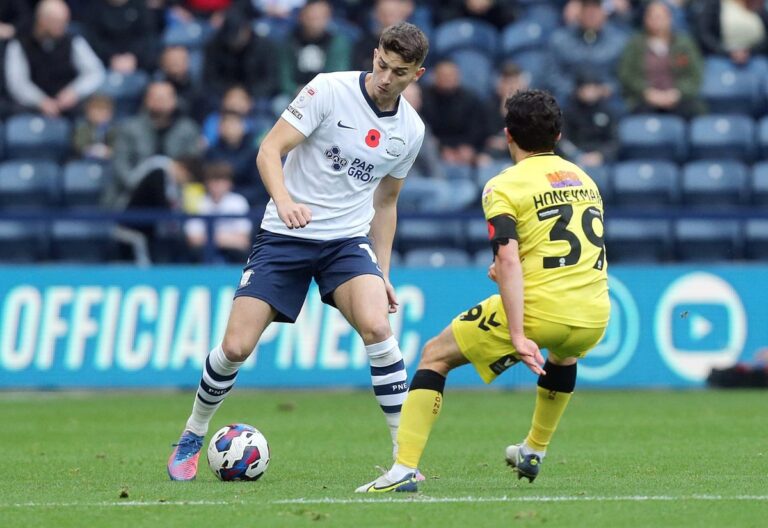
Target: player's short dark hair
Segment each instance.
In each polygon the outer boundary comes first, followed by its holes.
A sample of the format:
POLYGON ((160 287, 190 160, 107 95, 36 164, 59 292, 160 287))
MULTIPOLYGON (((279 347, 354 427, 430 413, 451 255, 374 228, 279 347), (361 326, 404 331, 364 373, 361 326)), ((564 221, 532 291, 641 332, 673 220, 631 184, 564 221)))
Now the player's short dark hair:
POLYGON ((550 93, 540 90, 527 90, 518 92, 506 99, 505 106, 506 112, 505 121, 506 127, 516 144, 522 149, 529 152, 546 152, 553 151, 562 127, 562 114, 556 100, 550 93))
POLYGON ((382 33, 378 45, 387 51, 397 53, 407 63, 412 63, 420 66, 424 61, 429 49, 429 44, 426 35, 416 26, 407 22, 401 22, 386 28, 382 33))

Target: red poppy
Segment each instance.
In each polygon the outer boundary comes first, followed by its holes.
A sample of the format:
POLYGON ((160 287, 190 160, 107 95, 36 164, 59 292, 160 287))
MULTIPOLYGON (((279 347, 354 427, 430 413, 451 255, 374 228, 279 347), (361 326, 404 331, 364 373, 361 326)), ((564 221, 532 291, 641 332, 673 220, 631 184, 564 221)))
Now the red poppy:
POLYGON ((365 142, 369 147, 374 148, 378 147, 380 140, 381 134, 378 130, 374 129, 370 129, 367 134, 365 138, 365 142))

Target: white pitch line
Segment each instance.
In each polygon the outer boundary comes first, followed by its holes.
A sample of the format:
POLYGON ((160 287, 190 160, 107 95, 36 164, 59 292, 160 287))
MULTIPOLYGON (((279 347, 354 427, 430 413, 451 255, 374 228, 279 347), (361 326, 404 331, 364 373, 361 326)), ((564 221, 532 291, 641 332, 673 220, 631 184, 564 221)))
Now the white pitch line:
MULTIPOLYGON (((645 496, 641 495, 627 496, 521 496, 481 497, 466 496, 462 497, 431 497, 418 495, 347 498, 301 498, 270 501, 270 504, 288 505, 329 504, 333 505, 395 503, 556 503, 567 502, 658 502, 681 501, 768 501, 768 495, 738 495, 734 496, 706 495, 673 496, 667 495, 645 496)), ((140 507, 248 505, 242 501, 116 501, 112 502, 35 502, 0 504, 0 508, 43 508, 48 507, 63 508, 140 507)))

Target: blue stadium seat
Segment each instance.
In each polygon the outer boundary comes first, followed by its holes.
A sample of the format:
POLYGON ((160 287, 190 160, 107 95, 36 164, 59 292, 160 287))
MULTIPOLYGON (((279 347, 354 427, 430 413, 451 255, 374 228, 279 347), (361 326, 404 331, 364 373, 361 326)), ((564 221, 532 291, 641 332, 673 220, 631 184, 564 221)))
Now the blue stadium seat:
POLYGON ((661 160, 634 160, 617 163, 614 168, 613 177, 613 203, 620 205, 638 207, 663 207, 677 202, 679 194, 679 172, 677 166, 672 162, 661 160))
POLYGON ((768 161, 764 161, 756 164, 752 167, 752 173, 749 194, 753 203, 760 206, 768 206, 768 161))
POLYGON ((253 27, 254 33, 262 37, 271 39, 278 42, 284 41, 295 26, 295 18, 287 18, 287 19, 275 17, 262 17, 254 21, 253 27))
POLYGON ((452 181, 465 180, 473 180, 474 176, 473 167, 470 165, 446 163, 444 161, 442 164, 447 179, 452 181))
POLYGON ((625 116, 620 122, 618 132, 621 156, 625 159, 647 158, 664 159, 681 162, 685 160, 687 154, 686 129, 685 121, 680 116, 645 114, 625 116))
POLYGON ((59 166, 51 161, 25 161, 17 160, 0 163, 0 207, 9 208, 43 208, 56 204, 60 187, 59 176, 59 166))
POLYGON ((124 74, 116 72, 109 72, 104 82, 98 91, 114 99, 115 107, 115 112, 118 117, 125 117, 133 114, 137 112, 140 106, 147 85, 149 81, 148 73, 138 70, 130 74, 124 74))
POLYGON ((44 259, 46 252, 46 245, 45 226, 32 222, 0 220, 0 262, 6 263, 37 262, 44 259))
POLYGON ((102 192, 112 174, 106 165, 95 161, 75 160, 65 164, 62 175, 62 192, 63 203, 69 207, 80 207, 99 206, 102 192))
POLYGON ((57 221, 53 223, 51 237, 51 256, 56 260, 74 262, 104 262, 115 256, 116 242, 112 237, 112 225, 101 222, 71 221, 57 221))
POLYGON ((0 124, 0 161, 4 160, 5 158, 5 136, 4 125, 1 121, 0 124))
POLYGON ((502 57, 508 57, 522 52, 546 47, 547 40, 549 36, 548 29, 540 21, 532 19, 523 19, 514 22, 508 25, 502 30, 501 37, 501 51, 502 57))
POLYGON ((433 39, 433 44, 436 55, 443 56, 459 49, 473 49, 483 52, 490 57, 495 57, 498 46, 498 34, 496 29, 488 23, 482 21, 466 18, 461 18, 446 22, 437 27, 433 39))
POLYGON ((6 123, 5 134, 6 155, 8 159, 32 158, 39 160, 61 160, 70 152, 71 135, 71 124, 64 118, 48 118, 34 114, 20 114, 11 117, 6 123))
POLYGON ((690 205, 706 206, 707 208, 735 206, 745 203, 747 199, 748 179, 748 170, 746 165, 741 162, 733 160, 700 160, 691 162, 685 165, 682 172, 681 187, 681 195, 683 203, 690 205))
POLYGON ((757 145, 757 154, 759 158, 764 159, 768 158, 768 116, 761 118, 757 123, 756 137, 757 145))
POLYGON ((454 61, 461 73, 461 83, 463 87, 471 91, 477 96, 483 100, 487 100, 490 94, 493 90, 494 74, 494 63, 491 57, 479 51, 467 49, 453 51, 450 55, 451 60, 454 61))
POLYGON ((604 203, 611 203, 613 199, 612 168, 608 165, 602 165, 585 168, 585 172, 590 176, 597 186, 599 190, 604 203))
POLYGON ((609 263, 620 262, 662 262, 670 259, 672 255, 672 236, 670 222, 661 220, 610 219, 606 222, 605 234, 607 258, 609 263))
POLYGON ((444 248, 414 249, 410 251, 405 255, 404 264, 410 267, 428 267, 435 268, 465 266, 471 265, 471 260, 468 254, 460 249, 446 247, 444 248))
POLYGON ((492 178, 496 176, 504 170, 510 167, 515 163, 510 159, 494 159, 489 164, 478 167, 475 173, 476 180, 481 189, 492 178))
POLYGON ((701 89, 701 95, 711 108, 720 113, 731 113, 758 114, 764 106, 761 91, 761 78, 749 68, 736 65, 729 59, 722 57, 709 56, 706 60, 701 89))
POLYGON ((165 30, 162 37, 164 46, 181 46, 192 49, 202 48, 205 44, 207 40, 213 33, 213 29, 207 24, 195 21, 184 23, 177 23, 168 25, 165 30))
POLYGON ((745 244, 745 256, 750 259, 768 261, 768 220, 755 219, 747 221, 744 226, 745 244))
POLYGON ((472 265, 485 269, 486 269, 493 263, 494 259, 491 248, 489 246, 487 249, 478 251, 474 255, 472 259, 472 265))
POLYGON ((486 220, 480 216, 467 221, 465 226, 466 230, 466 237, 465 248, 471 253, 487 250, 490 262, 491 256, 491 245, 489 241, 488 226, 486 220))
POLYGON ((405 252, 416 249, 439 247, 459 247, 463 239, 463 221, 459 220, 403 218, 399 220, 396 235, 395 246, 398 251, 405 252))
POLYGON ((680 220, 675 223, 674 228, 676 255, 679 260, 686 261, 708 262, 732 260, 740 258, 742 245, 740 227, 737 221, 723 220, 696 219, 698 220, 680 220))
POLYGON ((736 159, 749 162, 753 159, 755 150, 754 135, 754 123, 750 116, 731 114, 699 116, 691 120, 690 127, 690 155, 692 159, 736 159))
POLYGON ((517 0, 523 9, 519 20, 526 20, 538 22, 543 27, 545 31, 550 31, 558 27, 561 21, 561 13, 559 8, 550 4, 550 0, 535 0, 531 1, 521 0, 517 0))
POLYGON ((529 85, 533 88, 541 88, 546 86, 547 81, 548 69, 551 59, 549 52, 545 49, 538 49, 521 52, 507 58, 507 60, 514 63, 524 70, 528 76, 529 85))

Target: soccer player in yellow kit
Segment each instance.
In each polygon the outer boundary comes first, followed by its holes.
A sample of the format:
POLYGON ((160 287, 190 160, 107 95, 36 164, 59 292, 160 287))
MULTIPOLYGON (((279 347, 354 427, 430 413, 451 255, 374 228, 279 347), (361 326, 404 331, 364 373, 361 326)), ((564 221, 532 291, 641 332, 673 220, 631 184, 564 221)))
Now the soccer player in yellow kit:
POLYGON ((506 369, 520 361, 539 377, 531 429, 523 442, 506 447, 506 462, 531 483, 537 476, 545 453, 576 384, 577 360, 589 352, 602 338, 610 316, 603 230, 602 200, 597 186, 583 170, 553 153, 561 132, 562 114, 554 98, 544 91, 532 90, 515 93, 506 102, 506 138, 515 164, 487 182, 481 198, 494 255, 488 276, 498 284, 499 292, 455 318, 438 336, 427 342, 403 407, 397 442, 397 460, 390 470, 379 478, 358 488, 356 492, 417 491, 416 470, 431 430, 441 410, 446 376, 452 369, 471 362, 485 383, 490 383, 506 369), (548 350, 546 363, 539 349, 548 350))

